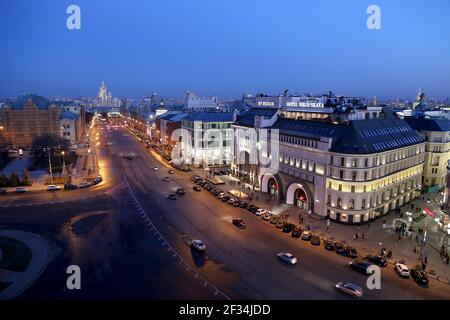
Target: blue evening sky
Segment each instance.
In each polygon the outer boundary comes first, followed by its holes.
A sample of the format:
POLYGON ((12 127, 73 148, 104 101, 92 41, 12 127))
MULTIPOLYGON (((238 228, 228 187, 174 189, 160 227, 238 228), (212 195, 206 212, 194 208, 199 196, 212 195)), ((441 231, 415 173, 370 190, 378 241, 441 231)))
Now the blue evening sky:
POLYGON ((279 93, 288 88, 293 92, 322 92, 330 90, 344 95, 413 98, 421 87, 429 97, 450 97, 450 0, 443 0, 184 0, 0 0, 0 97, 15 96, 24 92, 31 92, 47 96, 94 96, 103 79, 115 97, 141 97, 155 91, 164 96, 181 97, 187 89, 202 95, 218 95, 223 98, 239 97, 244 93, 279 93), (366 8, 374 3, 381 7, 382 30, 368 30, 366 26, 366 8), (81 30, 69 31, 66 27, 66 7, 74 3, 81 7, 81 30))

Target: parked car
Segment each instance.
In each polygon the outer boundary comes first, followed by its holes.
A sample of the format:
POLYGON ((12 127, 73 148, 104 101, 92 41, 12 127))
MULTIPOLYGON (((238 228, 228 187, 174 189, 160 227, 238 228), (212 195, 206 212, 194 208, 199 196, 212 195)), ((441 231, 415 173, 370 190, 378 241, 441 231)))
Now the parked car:
POLYGON ((382 267, 386 267, 387 263, 387 261, 385 257, 380 255, 367 255, 364 259, 378 266, 382 267))
POLYGON ((79 188, 87 188, 91 186, 92 184, 93 183, 86 181, 84 181, 79 184, 79 188))
POLYGON ((15 192, 18 193, 23 193, 27 192, 27 189, 24 187, 16 187, 15 192))
POLYGON ((236 218, 232 220, 232 223, 236 226, 242 229, 246 228, 246 224, 245 223, 241 218, 236 218))
POLYGON ((429 281, 428 278, 426 271, 422 269, 419 265, 415 265, 410 271, 410 274, 414 281, 419 284, 424 285, 428 284, 429 281))
POLYGON ((275 225, 279 222, 277 221, 281 218, 278 216, 272 216, 270 219, 270 223, 275 225))
POLYGON ((177 188, 176 193, 180 195, 181 195, 185 194, 185 190, 182 188, 177 188))
POLYGON ((193 186, 193 190, 197 192, 200 192, 201 190, 202 189, 198 186, 193 186))
POLYGON ((171 194, 167 197, 171 200, 176 200, 177 198, 178 197, 174 194, 171 194))
POLYGON ((232 196, 230 196, 226 194, 222 197, 221 201, 222 199, 222 202, 228 202, 231 197, 232 196))
POLYGON ((291 233, 295 228, 296 227, 295 224, 289 223, 285 223, 283 226, 283 227, 282 231, 286 233, 291 233))
POLYGON ((194 175, 191 180, 194 181, 201 179, 201 177, 197 175, 194 175))
POLYGON ((61 188, 59 186, 55 185, 48 185, 47 187, 47 191, 59 191, 61 188))
POLYGON ((226 194, 223 192, 220 193, 216 196, 220 199, 222 199, 226 194))
POLYGON ((354 270, 364 274, 369 274, 369 270, 367 269, 373 264, 367 261, 350 261, 349 263, 349 267, 354 270))
POLYGON ((347 256, 353 258, 357 258, 358 254, 357 255, 357 250, 353 247, 348 246, 347 248, 346 246, 347 256))
POLYGON ((291 265, 295 265, 297 262, 297 258, 291 254, 289 253, 283 252, 281 252, 277 254, 277 258, 281 261, 283 262, 291 265))
POLYGON ((232 205, 235 207, 239 207, 240 206, 240 202, 237 200, 235 201, 234 201, 232 205))
POLYGON ((349 295, 360 298, 363 296, 363 289, 360 287, 356 285, 351 283, 346 283, 340 282, 335 285, 335 286, 337 290, 349 295))
POLYGON ((333 241, 329 240, 327 240, 326 239, 324 248, 329 251, 334 251, 335 249, 335 247, 333 241))
POLYGON ((321 239, 319 235, 315 234, 314 233, 311 237, 310 242, 312 245, 320 246, 321 242, 321 239))
POLYGON ((303 231, 301 235, 301 239, 306 241, 310 241, 310 240, 312 236, 311 232, 306 230, 304 231, 303 231))
POLYGON ((266 221, 270 221, 270 220, 273 215, 274 214, 270 211, 268 211, 263 215, 263 219, 266 221))
POLYGON ((335 252, 340 255, 347 256, 347 251, 345 245, 341 242, 336 242, 335 245, 335 252))
POLYGON ((255 211, 255 215, 259 216, 263 215, 267 213, 267 210, 263 209, 258 209, 255 211))
POLYGON ((99 176, 95 177, 92 181, 92 184, 95 185, 99 184, 103 180, 101 176, 99 176))
POLYGON ((159 168, 157 167, 153 167, 153 171, 159 171, 159 168))
POLYGON ((281 229, 282 229, 285 223, 286 223, 284 219, 278 219, 277 223, 276 224, 276 228, 281 229))
POLYGON ((244 209, 248 207, 247 206, 249 205, 249 203, 245 201, 241 201, 239 205, 240 207, 244 209))
POLYGON ((238 200, 234 198, 231 197, 228 201, 229 204, 233 204, 234 202, 238 202, 238 200))
POLYGON ((221 192, 221 190, 219 189, 217 189, 213 191, 212 194, 216 196, 218 196, 221 192))
POLYGON ((395 262, 394 268, 397 273, 398 274, 402 277, 405 278, 409 278, 410 274, 409 268, 406 265, 404 261, 398 261, 400 262, 395 262))
POLYGON ((292 237, 296 238, 300 238, 302 231, 301 227, 297 226, 296 226, 292 232, 292 234, 291 232, 292 237))
POLYGON ((170 174, 174 174, 174 170, 169 170, 168 173, 170 174))
POLYGON ((250 204, 247 208, 247 210, 251 212, 251 213, 255 213, 259 208, 256 206, 252 204, 250 204))
POLYGON ((206 245, 200 240, 193 240, 191 243, 191 248, 195 250, 200 252, 204 252, 206 249, 206 245))

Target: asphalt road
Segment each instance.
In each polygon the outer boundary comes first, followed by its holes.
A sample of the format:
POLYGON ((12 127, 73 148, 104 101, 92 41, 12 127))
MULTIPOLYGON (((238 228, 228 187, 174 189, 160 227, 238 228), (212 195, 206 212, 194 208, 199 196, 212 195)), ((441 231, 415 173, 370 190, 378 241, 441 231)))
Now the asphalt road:
MULTIPOLYGON (((149 214, 150 219, 159 226, 178 250, 194 263, 187 245, 190 239, 200 238, 208 245, 207 261, 200 267, 201 273, 233 298, 272 299, 347 299, 343 295, 335 291, 333 287, 336 282, 341 281, 356 283, 365 289, 366 277, 348 268, 348 259, 309 244, 300 240, 296 240, 246 211, 221 202, 204 189, 199 193, 192 191, 191 174, 179 172, 173 175, 169 175, 166 167, 154 158, 146 148, 132 136, 127 136, 120 132, 115 132, 112 137, 113 144, 110 150, 112 155, 122 152, 133 152, 138 155, 137 159, 131 160, 122 159, 123 171, 141 204, 149 214), (275 253, 286 250, 298 257, 299 263, 294 267, 283 265, 275 259, 275 253), (186 195, 174 201, 167 199, 167 195, 179 186, 186 188, 186 195), (233 217, 243 217, 247 224, 247 230, 239 230, 230 223, 233 217), (171 176, 172 181, 166 183, 163 179, 167 176, 171 176), (159 171, 152 171, 153 166, 159 167, 159 171)), ((429 288, 419 287, 414 281, 401 278, 389 267, 382 269, 381 290, 365 290, 365 299, 450 299, 450 286, 431 280, 429 288)))
MULTIPOLYGON (((339 281, 352 282, 365 288, 366 277, 349 269, 347 259, 281 232, 272 225, 246 211, 221 202, 207 191, 196 192, 192 191, 191 174, 176 171, 173 175, 168 174, 169 169, 150 154, 150 150, 124 129, 110 133, 111 137, 101 143, 112 142, 111 146, 104 148, 101 154, 105 168, 105 188, 70 192, 43 193, 28 201, 46 202, 48 197, 67 197, 65 201, 38 205, 11 205, 0 209, 0 227, 17 228, 41 234, 49 240, 54 250, 54 260, 43 275, 21 298, 48 298, 65 299, 74 298, 97 299, 121 298, 200 299, 223 299, 221 292, 233 299, 352 299, 335 291, 334 284, 339 281), (65 290, 65 268, 70 264, 79 264, 83 273, 83 290, 76 292, 65 290), (69 227, 72 223, 92 215, 105 215, 86 235, 75 235, 69 227), (296 266, 288 266, 279 262, 275 256, 278 251, 292 252, 300 260, 296 266), (201 239, 207 244, 206 256, 197 255, 190 250, 189 244, 192 239, 201 239), (246 230, 237 229, 230 222, 233 217, 243 217, 248 225, 246 230), (186 194, 176 200, 169 200, 166 196, 180 186, 185 188, 186 194), (131 160, 120 158, 119 153, 136 153, 138 158, 131 160), (163 181, 166 176, 172 177, 170 182, 163 181), (156 229, 152 228, 146 218, 150 219, 156 229), (156 165, 160 171, 152 171, 156 165)), ((450 286, 432 280, 428 288, 419 287, 414 281, 402 279, 389 267, 382 270, 381 290, 365 290, 365 299, 450 299, 450 286)))

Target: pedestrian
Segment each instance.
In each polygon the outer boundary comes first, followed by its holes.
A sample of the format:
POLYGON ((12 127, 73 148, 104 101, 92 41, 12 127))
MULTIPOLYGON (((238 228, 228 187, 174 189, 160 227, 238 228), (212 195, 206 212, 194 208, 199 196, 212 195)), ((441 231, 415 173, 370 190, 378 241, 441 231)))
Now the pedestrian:
POLYGON ((398 243, 402 242, 401 241, 401 235, 399 235, 398 239, 398 243))
POLYGON ((426 256, 424 260, 424 263, 427 264, 428 263, 427 256, 426 256))
POLYGON ((418 235, 416 235, 415 240, 418 245, 419 240, 418 235))
POLYGON ((450 257, 447 253, 446 262, 446 264, 449 265, 449 261, 450 257))
POLYGON ((359 233, 356 233, 355 238, 357 241, 359 238, 359 233))
POLYGON ((387 258, 391 258, 392 256, 392 252, 390 249, 387 254, 387 258))
POLYGON ((364 231, 363 233, 362 231, 361 238, 364 240, 366 238, 365 235, 364 231))
POLYGON ((414 244, 413 249, 413 253, 416 253, 417 252, 416 247, 414 244))
POLYGON ((425 272, 426 267, 426 263, 425 265, 422 261, 422 268, 425 272))

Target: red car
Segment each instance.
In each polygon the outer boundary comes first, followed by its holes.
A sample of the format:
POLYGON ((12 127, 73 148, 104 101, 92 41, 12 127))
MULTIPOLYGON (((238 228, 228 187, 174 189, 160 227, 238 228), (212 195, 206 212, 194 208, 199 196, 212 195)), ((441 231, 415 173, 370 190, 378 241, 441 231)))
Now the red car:
POLYGON ((242 229, 246 228, 246 224, 245 223, 241 218, 236 218, 232 220, 232 223, 236 226, 242 229))

